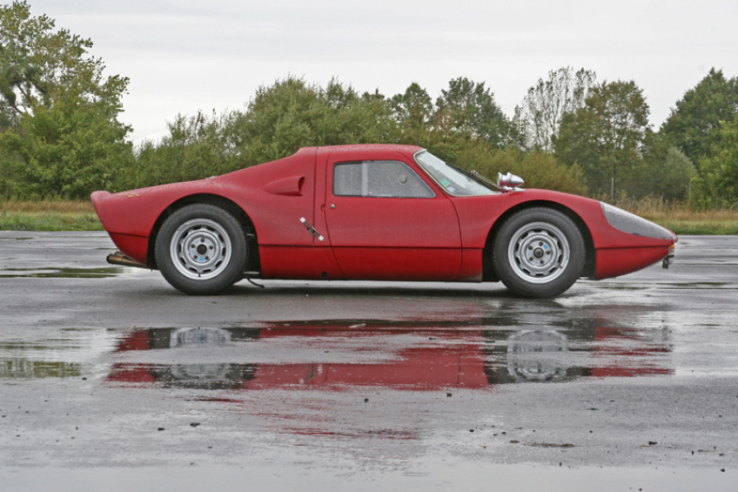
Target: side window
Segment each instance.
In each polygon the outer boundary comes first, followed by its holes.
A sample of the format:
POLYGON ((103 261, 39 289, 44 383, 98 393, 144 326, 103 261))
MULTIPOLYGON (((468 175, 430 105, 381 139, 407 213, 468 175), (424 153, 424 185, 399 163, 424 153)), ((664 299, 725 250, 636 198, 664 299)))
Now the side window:
POLYGON ((399 161, 365 161, 359 162, 338 163, 334 167, 333 194, 339 196, 383 197, 406 198, 432 198, 436 195, 427 184, 407 165, 399 161))

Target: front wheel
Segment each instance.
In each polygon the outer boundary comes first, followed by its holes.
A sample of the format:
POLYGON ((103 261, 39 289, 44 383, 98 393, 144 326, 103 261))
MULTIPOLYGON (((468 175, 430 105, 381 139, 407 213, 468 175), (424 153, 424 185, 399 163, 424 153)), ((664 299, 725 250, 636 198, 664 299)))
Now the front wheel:
POLYGON ((512 291, 525 297, 544 298, 554 297, 566 291, 581 275, 584 268, 586 252, 582 235, 577 226, 563 213, 547 208, 531 208, 516 213, 507 219, 498 232, 493 247, 493 263, 500 280, 512 291))
POLYGON ((207 295, 219 293, 240 280, 246 264, 248 251, 244 232, 240 224, 232 215, 220 208, 209 204, 193 204, 182 208, 173 213, 163 224, 156 239, 155 250, 157 266, 167 281, 177 289, 188 294, 199 295, 207 295))

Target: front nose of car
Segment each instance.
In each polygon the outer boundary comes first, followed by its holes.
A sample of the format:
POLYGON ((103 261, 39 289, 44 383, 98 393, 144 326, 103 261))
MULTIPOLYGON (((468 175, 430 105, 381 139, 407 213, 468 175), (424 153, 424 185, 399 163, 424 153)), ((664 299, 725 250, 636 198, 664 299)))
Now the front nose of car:
POLYGON ((665 228, 631 213, 600 201, 604 215, 610 226, 620 231, 639 236, 657 239, 670 240, 676 243, 679 237, 671 231, 665 228))

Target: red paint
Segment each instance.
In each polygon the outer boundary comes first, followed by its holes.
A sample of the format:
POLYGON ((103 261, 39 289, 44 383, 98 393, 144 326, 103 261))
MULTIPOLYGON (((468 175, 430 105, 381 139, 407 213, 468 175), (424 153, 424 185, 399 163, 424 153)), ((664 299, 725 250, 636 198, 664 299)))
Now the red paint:
POLYGON ((466 282, 479 282, 482 280, 483 260, 483 249, 472 249, 466 248, 462 250, 462 262, 461 269, 456 280, 466 282))
POLYGON ((109 234, 115 245, 129 257, 145 265, 147 259, 148 237, 110 232, 109 234))
POLYGON ((664 246, 630 248, 608 249, 601 249, 597 250, 597 260, 595 274, 595 279, 604 279, 619 276, 639 270, 660 261, 669 254, 669 245, 664 246))
POLYGON ((297 247, 275 246, 263 246, 259 249, 262 266, 262 277, 269 279, 289 278, 294 279, 313 279, 340 280, 344 277, 336 262, 332 249, 328 247, 297 247))
POLYGON ((302 196, 303 192, 302 190, 306 179, 304 176, 289 176, 291 177, 282 178, 268 183, 265 187, 265 191, 276 195, 291 196, 302 196))
POLYGON ((457 279, 460 266, 460 250, 456 248, 433 248, 397 247, 393 248, 383 247, 334 247, 334 252, 340 267, 347 279, 414 281, 451 281, 457 279))
POLYGON ((581 219, 591 235, 596 252, 596 278, 601 279, 633 272, 664 258, 675 241, 646 238, 622 232, 611 227, 603 215, 600 201, 553 191, 530 189, 520 192, 477 197, 459 197, 448 195, 414 162, 413 155, 423 149, 413 146, 389 145, 354 145, 302 149, 292 156, 210 179, 159 186, 119 193, 95 192, 91 197, 103 225, 121 251, 137 261, 150 264, 148 241, 156 222, 168 208, 181 199, 198 195, 210 195, 228 199, 243 209, 255 226, 260 253, 262 273, 265 278, 481 281, 483 265, 482 251, 492 228, 505 214, 520 206, 555 206, 581 219), (333 167, 340 162, 392 160, 404 162, 434 191, 435 198, 370 198, 333 196, 333 167), (304 217, 325 239, 320 241, 312 236, 301 222, 304 217))
POLYGON ((456 280, 461 264, 460 235, 457 215, 451 201, 436 189, 434 198, 401 198, 338 196, 334 195, 334 167, 343 162, 382 160, 392 160, 404 162, 420 176, 419 169, 407 155, 400 152, 369 152, 365 150, 359 153, 334 151, 329 155, 325 169, 326 191, 324 212, 329 236, 340 267, 347 279, 387 280, 456 280))

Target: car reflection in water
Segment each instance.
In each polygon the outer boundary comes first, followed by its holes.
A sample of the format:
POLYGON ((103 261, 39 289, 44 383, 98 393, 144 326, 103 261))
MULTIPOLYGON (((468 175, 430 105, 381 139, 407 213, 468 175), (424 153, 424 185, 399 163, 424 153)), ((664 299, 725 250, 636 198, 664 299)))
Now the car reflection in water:
POLYGON ((496 383, 511 382, 529 382, 559 381, 572 378, 583 373, 580 367, 570 368, 559 362, 557 356, 568 352, 568 338, 558 331, 537 331, 525 331, 511 335, 508 339, 506 350, 507 371, 503 373, 486 370, 490 380, 496 383))
POLYGON ((361 386, 377 386, 416 391, 455 388, 482 389, 498 384, 538 382, 560 382, 582 377, 625 377, 672 374, 668 329, 640 330, 593 326, 571 328, 551 327, 524 329, 478 325, 428 324, 393 322, 331 322, 265 324, 257 328, 190 328, 137 330, 121 340, 116 351, 117 359, 108 377, 109 383, 148 384, 195 389, 310 389, 333 390, 361 386), (136 351, 164 350, 168 353, 164 361, 136 361, 136 351))

